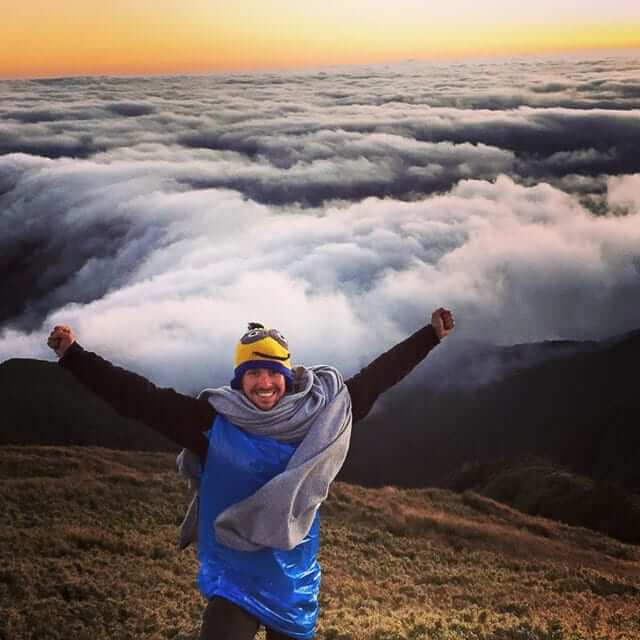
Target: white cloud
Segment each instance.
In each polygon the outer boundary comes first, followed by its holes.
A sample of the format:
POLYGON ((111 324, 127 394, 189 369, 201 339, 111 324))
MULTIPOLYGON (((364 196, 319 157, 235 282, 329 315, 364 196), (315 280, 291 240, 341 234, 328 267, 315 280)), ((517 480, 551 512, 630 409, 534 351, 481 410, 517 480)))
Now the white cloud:
POLYGON ((635 214, 640 213, 640 174, 633 175, 611 176, 608 181, 608 195, 607 199, 610 207, 616 209, 635 214))
MULTIPOLYGON (((131 216, 146 218, 154 210, 170 229, 163 242, 148 246, 140 265, 120 287, 89 303, 67 305, 50 314, 38 335, 43 341, 53 323, 68 323, 76 327, 82 343, 154 378, 158 382, 193 391, 212 379, 223 383, 230 372, 233 346, 249 320, 258 320, 281 329, 289 338, 296 361, 335 363, 349 373, 427 321, 433 308, 449 305, 458 315, 458 336, 506 343, 553 338, 585 337, 600 338, 640 326, 640 309, 628 301, 640 294, 640 215, 596 217, 585 210, 564 193, 547 185, 524 187, 503 176, 495 183, 468 180, 448 194, 413 202, 373 199, 320 211, 273 210, 243 199, 238 193, 215 190, 177 194, 158 193, 128 209, 131 216), (625 313, 611 313, 612 308, 624 309, 625 313)), ((7 357, 34 346, 33 337, 9 331, 0 342, 0 356, 7 357)))
POLYGON ((335 363, 350 373, 426 321, 434 307, 448 305, 458 314, 457 336, 508 343, 549 338, 600 338, 640 326, 640 182, 637 155, 640 115, 637 62, 603 60, 582 65, 558 61, 487 65, 401 65, 397 67, 280 75, 200 78, 37 82, 0 84, 0 264, 5 275, 0 318, 12 324, 0 333, 0 359, 20 355, 46 356, 45 336, 56 321, 75 324, 83 344, 167 384, 190 390, 229 378, 233 345, 250 319, 280 327, 290 339, 295 360, 335 363), (579 197, 604 215, 594 216, 579 203, 579 197))

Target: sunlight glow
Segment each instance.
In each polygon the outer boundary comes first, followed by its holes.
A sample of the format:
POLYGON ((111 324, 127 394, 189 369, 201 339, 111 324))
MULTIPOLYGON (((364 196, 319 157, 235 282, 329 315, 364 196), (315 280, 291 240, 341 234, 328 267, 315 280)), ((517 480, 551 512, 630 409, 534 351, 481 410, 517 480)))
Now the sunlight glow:
POLYGON ((7 11, 0 26, 0 77, 23 77, 88 74, 141 74, 287 68, 357 63, 391 62, 404 59, 435 59, 476 56, 489 56, 593 49, 640 48, 640 4, 622 1, 610 3, 605 9, 601 3, 571 0, 541 0, 532 7, 518 7, 515 3, 497 0, 474 3, 469 0, 454 0, 436 8, 415 0, 401 0, 391 3, 374 0, 308 0, 305 4, 292 0, 240 0, 235 3, 199 0, 187 3, 170 0, 111 1, 108 5, 91 0, 67 0, 55 3, 44 0, 26 0, 7 11))

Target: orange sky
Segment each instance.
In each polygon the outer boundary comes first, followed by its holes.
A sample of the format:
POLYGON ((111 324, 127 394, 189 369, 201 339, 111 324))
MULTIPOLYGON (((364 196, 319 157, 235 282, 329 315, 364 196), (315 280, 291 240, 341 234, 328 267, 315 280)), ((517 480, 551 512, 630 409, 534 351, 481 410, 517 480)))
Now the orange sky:
POLYGON ((537 0, 535 6, 523 8, 510 0, 452 0, 434 9, 422 0, 259 0, 111 0, 108 4, 91 0, 23 0, 3 9, 3 20, 0 29, 0 77, 33 77, 87 74, 145 74, 281 68, 392 61, 409 58, 426 59, 566 51, 599 48, 640 48, 640 1, 611 1, 605 9, 601 0, 537 0))

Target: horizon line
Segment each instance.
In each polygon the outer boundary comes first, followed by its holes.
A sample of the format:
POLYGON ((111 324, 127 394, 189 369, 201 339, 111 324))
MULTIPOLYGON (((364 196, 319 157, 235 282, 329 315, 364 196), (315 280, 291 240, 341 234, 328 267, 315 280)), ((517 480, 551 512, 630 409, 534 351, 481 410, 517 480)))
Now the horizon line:
POLYGON ((55 73, 39 75, 0 75, 0 82, 50 80, 61 80, 77 78, 131 78, 193 77, 276 74, 321 72, 322 71, 349 68, 378 67, 392 65, 412 64, 443 65, 459 63, 504 62, 522 60, 599 57, 603 55, 615 58, 640 57, 640 46, 618 47, 602 47, 559 49, 544 51, 537 50, 531 51, 503 52, 492 54, 482 54, 474 53, 454 55, 425 57, 404 57, 366 62, 350 62, 327 64, 307 64, 287 66, 270 66, 246 68, 240 67, 224 69, 213 68, 204 70, 188 69, 140 72, 103 72, 55 73))

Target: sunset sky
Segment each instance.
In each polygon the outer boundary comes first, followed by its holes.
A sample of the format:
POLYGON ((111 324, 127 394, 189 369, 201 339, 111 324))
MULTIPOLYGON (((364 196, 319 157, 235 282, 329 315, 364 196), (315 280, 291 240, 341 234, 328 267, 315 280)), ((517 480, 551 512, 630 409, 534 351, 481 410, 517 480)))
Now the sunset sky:
POLYGON ((107 4, 90 0, 25 0, 20 3, 1 1, 3 19, 0 29, 0 78, 106 74, 147 74, 294 68, 340 64, 391 62, 407 59, 438 59, 599 49, 640 48, 640 4, 635 0, 619 0, 607 3, 597 0, 539 0, 524 6, 510 0, 453 0, 442 4, 417 0, 242 0, 233 3, 214 0, 114 0, 107 4))

